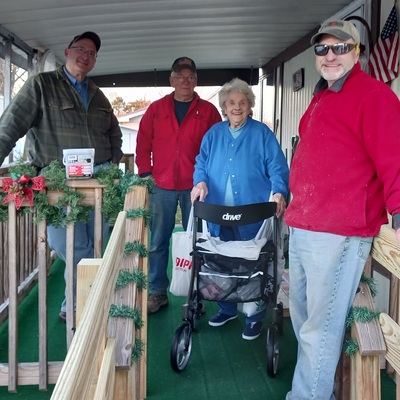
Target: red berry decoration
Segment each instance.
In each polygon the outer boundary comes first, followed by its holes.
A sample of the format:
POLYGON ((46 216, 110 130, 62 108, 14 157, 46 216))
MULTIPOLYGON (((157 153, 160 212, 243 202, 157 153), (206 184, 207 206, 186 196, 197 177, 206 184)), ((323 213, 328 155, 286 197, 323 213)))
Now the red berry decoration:
POLYGON ((24 185, 28 184, 31 180, 31 178, 27 175, 26 174, 22 175, 19 179, 19 183, 23 185, 24 185))

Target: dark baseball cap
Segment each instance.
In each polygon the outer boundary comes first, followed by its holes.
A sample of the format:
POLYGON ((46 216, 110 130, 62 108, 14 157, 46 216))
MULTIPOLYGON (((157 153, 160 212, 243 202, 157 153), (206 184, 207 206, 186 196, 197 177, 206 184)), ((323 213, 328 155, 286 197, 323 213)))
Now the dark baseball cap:
POLYGON ((193 60, 187 57, 178 57, 173 63, 171 69, 171 71, 176 72, 180 72, 181 70, 186 68, 192 70, 195 74, 197 70, 195 63, 193 60))
POLYGON ((70 43, 68 47, 69 49, 72 45, 72 44, 82 39, 87 38, 93 41, 95 45, 97 53, 99 50, 101 45, 101 41, 99 36, 96 33, 88 31, 76 36, 75 36, 71 42, 70 43))

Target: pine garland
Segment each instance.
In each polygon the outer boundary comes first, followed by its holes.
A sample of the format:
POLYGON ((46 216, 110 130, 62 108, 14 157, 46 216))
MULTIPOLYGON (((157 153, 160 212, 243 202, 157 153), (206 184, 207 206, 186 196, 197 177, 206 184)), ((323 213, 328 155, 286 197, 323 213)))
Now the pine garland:
POLYGON ((351 338, 345 341, 345 354, 351 357, 354 357, 355 355, 359 350, 358 342, 355 339, 351 338))
POLYGON ((372 277, 367 277, 363 271, 360 282, 365 283, 368 285, 371 292, 371 294, 373 298, 376 297, 377 291, 376 287, 376 283, 372 277))
POLYGON ((2 192, 0 192, 0 222, 4 222, 8 220, 8 207, 3 205, 2 204, 6 194, 2 192))
POLYGON ((10 173, 12 174, 21 176, 25 174, 31 177, 37 176, 36 175, 36 170, 34 166, 30 164, 25 164, 21 162, 19 162, 10 168, 10 173))
POLYGON ((145 344, 140 338, 136 337, 135 336, 135 341, 134 345, 132 349, 131 357, 131 361, 132 363, 136 363, 140 360, 144 350, 145 346, 145 344))
POLYGON ((128 255, 132 253, 139 254, 139 256, 143 257, 147 257, 148 255, 148 251, 146 247, 141 243, 136 240, 132 242, 128 242, 125 244, 124 255, 128 255))
POLYGON ((35 193, 34 204, 36 211, 36 215, 34 219, 34 223, 38 223, 43 220, 47 221, 56 227, 60 227, 64 225, 65 221, 66 214, 64 208, 60 206, 49 205, 48 200, 47 194, 44 192, 35 193))
POLYGON ((150 221, 151 215, 151 213, 149 209, 142 207, 140 207, 135 209, 129 210, 126 211, 126 217, 129 219, 133 220, 137 218, 143 217, 144 219, 145 226, 148 226, 150 221))
POLYGON ((144 178, 146 179, 141 178, 137 175, 129 171, 127 171, 120 181, 120 185, 123 198, 129 191, 130 191, 132 186, 147 186, 149 194, 150 193, 155 193, 155 183, 153 179, 151 178, 144 178))
POLYGON ((134 322, 136 330, 142 328, 144 323, 142 318, 141 315, 141 310, 138 308, 132 308, 126 305, 122 304, 118 305, 112 304, 110 308, 109 315, 112 317, 116 318, 120 317, 125 318, 131 318, 134 322))
POLYGON ((120 289, 125 287, 130 283, 136 283, 138 289, 141 290, 147 287, 147 278, 143 271, 139 270, 135 270, 134 272, 130 272, 130 271, 126 269, 123 269, 119 271, 119 272, 116 283, 116 289, 120 289))
MULTIPOLYGON (((379 318, 380 312, 373 311, 365 307, 351 307, 345 322, 346 329, 350 329, 352 325, 356 322, 361 322, 365 323, 375 319, 379 318)), ((358 344, 356 339, 350 339, 345 342, 345 353, 350 356, 354 356, 359 349, 358 344)), ((377 293, 376 288, 376 284, 373 278, 368 277, 363 273, 361 277, 360 282, 365 283, 369 286, 371 293, 372 297, 375 297, 377 293)))
POLYGON ((108 168, 102 168, 93 175, 93 178, 97 179, 99 183, 105 185, 103 189, 102 210, 103 215, 105 216, 110 224, 114 224, 117 218, 119 212, 123 210, 124 200, 124 195, 122 195, 121 190, 120 184, 115 184, 115 180, 120 180, 122 177, 122 171, 116 165, 112 165, 108 168))
POLYGON ((348 329, 354 324, 352 323, 359 322, 366 323, 371 321, 371 320, 379 318, 380 312, 372 311, 370 310, 366 307, 352 307, 347 317, 346 322, 346 328, 348 329))
MULTIPOLYGON (((43 168, 42 173, 46 180, 48 190, 60 191, 64 191, 66 187, 66 180, 67 182, 65 168, 57 160, 53 160, 48 167, 43 168)), ((13 167, 10 167, 10 171, 11 171, 13 167)))

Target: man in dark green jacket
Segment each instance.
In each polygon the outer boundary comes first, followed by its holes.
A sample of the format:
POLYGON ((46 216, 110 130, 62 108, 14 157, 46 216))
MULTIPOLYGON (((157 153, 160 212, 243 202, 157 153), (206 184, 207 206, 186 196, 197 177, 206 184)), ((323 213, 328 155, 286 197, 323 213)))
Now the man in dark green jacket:
MULTIPOLYGON (((66 63, 54 71, 40 73, 29 78, 4 112, 0 119, 0 166, 8 155, 19 139, 26 136, 26 148, 28 161, 38 168, 38 174, 42 168, 48 166, 52 160, 63 161, 63 149, 95 148, 94 170, 119 162, 122 156, 122 136, 117 119, 113 113, 112 106, 104 94, 86 75, 94 68, 101 43, 99 36, 93 32, 85 32, 74 37, 64 52, 66 63)), ((83 258, 94 258, 94 236, 93 219, 87 224, 76 222, 75 229, 74 266, 83 258)), ((49 226, 48 231, 49 244, 57 253, 65 261, 66 252, 65 245, 66 229, 49 226)), ((66 315, 66 303, 64 299, 59 318, 65 321, 66 315)), ((106 223, 103 229, 107 229, 106 223)))
POLYGON ((66 63, 55 71, 41 73, 29 78, 0 118, 0 166, 11 151, 18 139, 26 135, 26 144, 28 161, 40 168, 47 166, 53 160, 57 159, 62 163, 63 149, 76 148, 95 148, 95 164, 106 162, 118 163, 122 156, 122 137, 118 122, 113 113, 112 107, 105 95, 91 80, 87 78, 87 74, 94 68, 98 51, 100 47, 100 39, 94 32, 86 32, 74 39, 65 51, 66 63))

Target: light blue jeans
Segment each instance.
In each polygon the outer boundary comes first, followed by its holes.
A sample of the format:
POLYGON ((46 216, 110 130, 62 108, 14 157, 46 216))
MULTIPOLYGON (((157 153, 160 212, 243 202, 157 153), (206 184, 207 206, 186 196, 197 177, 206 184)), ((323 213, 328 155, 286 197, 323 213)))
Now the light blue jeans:
MULTIPOLYGON (((76 303, 76 267, 82 258, 94 258, 94 212, 90 212, 90 219, 88 225, 79 221, 75 223, 74 244, 74 258, 73 262, 74 268, 73 274, 74 278, 73 285, 74 283, 74 308, 76 303)), ((65 262, 66 258, 66 228, 56 228, 48 224, 47 228, 48 242, 50 247, 57 253, 58 257, 65 262)), ((103 217, 103 247, 104 247, 109 229, 109 226, 103 217)), ((111 164, 107 161, 106 163, 100 164, 94 166, 94 172, 97 172, 101 168, 106 168, 111 164)), ((65 297, 61 305, 61 311, 66 312, 66 300, 65 297)), ((66 270, 64 273, 64 277, 66 277, 66 270)))
POLYGON ((327 233, 315 232, 294 228, 290 228, 289 245, 290 305, 290 313, 293 327, 298 343, 297 362, 292 383, 292 390, 286 395, 286 400, 334 400, 334 381, 336 368, 341 354, 345 331, 345 321, 355 296, 366 260, 370 252, 373 238, 347 237, 327 233))
POLYGON ((179 191, 171 190, 167 190, 156 187, 156 192, 150 195, 151 222, 150 227, 151 232, 149 254, 149 293, 165 295, 169 284, 169 280, 167 274, 167 270, 169 259, 170 241, 173 230, 175 226, 175 220, 178 202, 182 213, 182 224, 185 231, 187 226, 191 205, 190 193, 191 189, 179 191))

